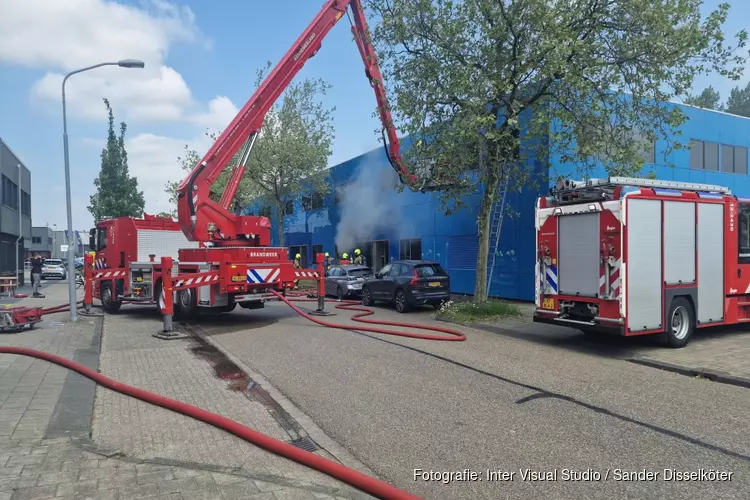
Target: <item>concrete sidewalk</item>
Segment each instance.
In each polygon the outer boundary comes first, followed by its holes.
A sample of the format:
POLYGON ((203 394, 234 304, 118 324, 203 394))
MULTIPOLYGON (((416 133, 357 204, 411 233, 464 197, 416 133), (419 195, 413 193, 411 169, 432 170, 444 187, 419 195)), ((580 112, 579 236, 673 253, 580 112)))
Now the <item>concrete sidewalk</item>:
MULTIPOLYGON (((108 436, 126 435, 136 422, 153 440, 152 455, 134 456, 106 447, 90 437, 96 387, 94 383, 75 373, 41 360, 15 355, 0 355, 0 500, 97 499, 237 499, 266 500, 327 498, 362 498, 358 492, 349 492, 326 477, 328 484, 301 480, 283 475, 254 473, 252 465, 262 468, 263 463, 249 464, 243 470, 204 463, 190 463, 159 458, 159 449, 176 449, 211 450, 212 442, 201 439, 196 430, 203 426, 220 436, 220 431, 183 417, 177 426, 159 426, 160 422, 170 422, 173 416, 165 410, 155 408, 100 388, 97 392, 105 408, 120 397, 124 408, 130 408, 136 411, 112 413, 108 421, 99 411, 95 428, 109 428, 108 436), (177 441, 168 444, 165 436, 149 432, 155 428, 164 430, 177 441), (151 408, 164 413, 143 419, 151 408)), ((102 328, 109 318, 79 316, 78 323, 70 324, 68 312, 47 316, 34 330, 0 336, 1 344, 27 347, 57 354, 96 369, 99 364, 99 347, 102 342, 102 328)), ((170 379, 177 391, 204 390, 211 391, 210 382, 199 378, 187 380, 171 362, 180 360, 164 358, 160 360, 153 359, 156 370, 172 370, 170 379)), ((18 304, 47 306, 65 303, 68 288, 61 284, 45 287, 46 299, 23 299, 18 304)), ((303 466, 284 461, 288 470, 296 469, 298 476, 309 473, 303 466)), ((216 411, 207 393, 206 409, 216 411)), ((139 363, 130 365, 131 372, 140 372, 139 363)), ((154 380, 165 380, 153 372, 154 380)), ((119 373, 106 373, 119 379, 119 373)))

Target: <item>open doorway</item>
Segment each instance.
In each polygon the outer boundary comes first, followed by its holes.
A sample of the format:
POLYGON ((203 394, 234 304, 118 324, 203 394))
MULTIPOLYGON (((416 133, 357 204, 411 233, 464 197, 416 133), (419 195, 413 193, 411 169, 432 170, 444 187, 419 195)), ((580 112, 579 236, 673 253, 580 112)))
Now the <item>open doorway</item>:
POLYGON ((389 263, 390 259, 389 252, 389 240, 378 240, 376 241, 371 241, 359 244, 356 248, 360 248, 364 257, 366 265, 376 272, 389 263))
POLYGON ((293 261, 298 253, 301 255, 300 263, 302 267, 307 268, 309 264, 307 258, 307 248, 306 244, 301 246, 289 246, 289 255, 292 261, 293 261))

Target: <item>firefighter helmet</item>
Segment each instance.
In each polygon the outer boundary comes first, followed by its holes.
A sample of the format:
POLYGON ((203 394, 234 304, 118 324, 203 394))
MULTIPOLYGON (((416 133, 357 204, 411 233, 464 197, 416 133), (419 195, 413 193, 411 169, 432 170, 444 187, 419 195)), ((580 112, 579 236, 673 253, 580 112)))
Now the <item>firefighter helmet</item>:
POLYGON ((348 254, 346 253, 345 252, 342 256, 343 259, 347 259, 348 258, 348 254))
POLYGON ((301 259, 301 254, 297 253, 295 257, 297 259, 301 259))
POLYGON ((355 249, 354 254, 356 255, 360 255, 361 253, 360 249, 356 248, 358 249, 355 249))
POLYGON ((326 259, 327 258, 329 257, 329 253, 327 251, 325 254, 326 259))

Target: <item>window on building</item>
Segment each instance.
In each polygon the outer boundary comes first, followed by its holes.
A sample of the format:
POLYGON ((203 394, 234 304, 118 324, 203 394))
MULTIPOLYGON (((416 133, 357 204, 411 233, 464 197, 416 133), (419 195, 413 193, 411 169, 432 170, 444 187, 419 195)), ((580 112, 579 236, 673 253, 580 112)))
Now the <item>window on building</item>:
POLYGON ((30 194, 23 191, 21 193, 22 198, 21 203, 22 214, 26 216, 31 216, 31 203, 30 194))
POLYGON ((294 205, 293 200, 287 200, 285 203, 285 215, 292 215, 294 212, 294 205))
POLYGON ((322 193, 321 193, 315 192, 317 193, 313 193, 312 197, 311 206, 312 210, 315 210, 323 208, 323 197, 322 193))
POLYGON ((18 198, 18 188, 17 184, 12 181, 4 175, 2 177, 2 204, 14 210, 18 210, 19 199, 18 198))
POLYGON ((42 243, 41 238, 42 237, 38 237, 32 236, 32 244, 40 244, 42 243))
MULTIPOLYGON (((698 170, 719 171, 720 162, 719 157, 720 149, 723 150, 718 143, 705 141, 690 140, 690 168, 698 170)), ((722 159, 722 170, 726 167, 722 159)))
POLYGON ((323 195, 317 192, 309 196, 302 196, 302 206, 303 210, 317 210, 323 208, 323 195))
POLYGON ((725 145, 721 145, 721 171, 728 173, 747 174, 748 166, 748 150, 746 147, 725 145))
POLYGON ((637 130, 632 133, 633 141, 642 144, 642 155, 644 164, 652 164, 656 163, 655 155, 656 151, 656 141, 650 139, 643 133, 637 130))
POLYGON ((422 256, 421 239, 405 239, 400 241, 400 259, 405 260, 421 260, 422 256))
POLYGON ((262 217, 265 217, 270 218, 271 216, 271 207, 267 206, 260 209, 259 215, 262 217))
POLYGON ((708 171, 719 171, 719 144, 714 142, 704 142, 704 169, 708 171))
POLYGON ((343 201, 345 189, 346 189, 346 186, 342 186, 340 185, 338 186, 334 186, 333 193, 334 199, 334 203, 338 205, 343 201))

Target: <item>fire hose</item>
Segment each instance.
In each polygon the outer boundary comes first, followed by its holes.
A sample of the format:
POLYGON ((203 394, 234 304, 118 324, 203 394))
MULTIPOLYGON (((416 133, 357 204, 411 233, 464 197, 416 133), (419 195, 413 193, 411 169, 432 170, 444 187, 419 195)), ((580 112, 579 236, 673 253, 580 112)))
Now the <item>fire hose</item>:
POLYGON ((296 297, 290 298, 284 297, 281 293, 271 290, 271 294, 288 305, 297 313, 310 321, 322 326, 330 328, 363 331, 382 334, 428 340, 445 341, 466 341, 465 335, 459 331, 443 327, 402 322, 362 319, 374 314, 374 310, 360 306, 358 301, 347 300, 335 307, 339 309, 359 312, 351 317, 352 321, 371 324, 392 326, 438 332, 448 335, 436 335, 397 331, 373 327, 332 323, 319 319, 295 306, 291 301, 304 302, 312 302, 318 299, 296 297))
POLYGON ((215 413, 116 381, 69 359, 52 354, 24 347, 0 346, 0 353, 21 355, 44 360, 76 372, 90 379, 99 385, 125 395, 193 418, 228 432, 267 451, 287 458, 335 478, 360 490, 381 499, 410 500, 419 500, 419 498, 407 492, 328 459, 265 435, 215 413))

